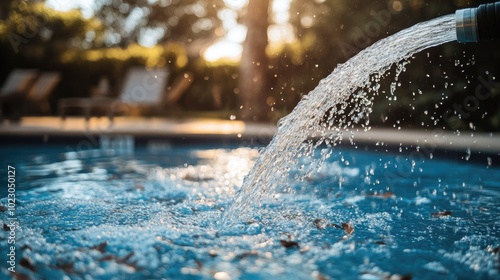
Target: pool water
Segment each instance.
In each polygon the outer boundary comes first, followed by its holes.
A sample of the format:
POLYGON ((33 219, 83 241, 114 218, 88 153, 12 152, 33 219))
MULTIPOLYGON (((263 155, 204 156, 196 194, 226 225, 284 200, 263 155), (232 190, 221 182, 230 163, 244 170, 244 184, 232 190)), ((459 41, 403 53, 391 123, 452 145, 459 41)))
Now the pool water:
MULTIPOLYGON (((286 191, 279 188, 272 191, 251 209, 252 219, 229 225, 220 224, 221 214, 230 204, 259 153, 259 147, 167 146, 153 149, 74 151, 65 147, 23 148, 1 147, 2 165, 16 167, 16 204, 14 216, 18 222, 16 230, 16 270, 18 274, 37 279, 380 279, 499 279, 500 213, 500 169, 484 164, 472 164, 466 161, 453 162, 402 153, 376 153, 344 148, 336 149, 327 161, 305 180, 295 181, 302 169, 291 170, 289 177, 276 179, 290 182, 286 191)), ((9 276, 7 258, 9 229, 0 232, 2 278, 9 276)), ((2 221, 7 224, 7 191, 2 187, 2 221)), ((314 159, 302 160, 304 165, 316 164, 314 159)), ((321 149, 314 155, 320 157, 321 149)))

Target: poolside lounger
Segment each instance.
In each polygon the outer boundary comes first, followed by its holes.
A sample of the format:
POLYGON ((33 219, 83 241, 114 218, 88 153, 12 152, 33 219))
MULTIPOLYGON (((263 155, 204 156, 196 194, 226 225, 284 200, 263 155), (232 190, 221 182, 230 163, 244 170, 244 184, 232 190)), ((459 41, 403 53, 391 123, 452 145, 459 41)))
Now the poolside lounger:
POLYGON ((164 100, 163 106, 168 107, 170 107, 177 103, 184 93, 189 87, 193 82, 194 78, 193 79, 193 74, 189 72, 186 72, 175 79, 172 84, 164 100))
MULTIPOLYGON (((38 76, 38 70, 32 69, 14 69, 9 75, 0 90, 0 119, 4 118, 4 103, 14 104, 21 101, 27 95, 29 90, 38 76)), ((16 115, 20 115, 14 108, 12 114, 16 115)))
POLYGON ((66 109, 72 107, 83 108, 85 119, 88 121, 94 108, 104 108, 111 122, 116 112, 130 110, 135 107, 157 107, 161 105, 164 98, 165 87, 169 72, 164 68, 149 69, 143 68, 139 68, 133 67, 127 73, 119 99, 105 97, 77 98, 65 98, 60 100, 58 106, 59 114, 64 121, 66 114, 66 109))
POLYGON ((43 114, 50 114, 51 110, 50 108, 49 99, 50 95, 59 82, 61 78, 61 74, 58 72, 43 72, 38 78, 29 91, 27 96, 26 101, 32 104, 39 108, 43 114))

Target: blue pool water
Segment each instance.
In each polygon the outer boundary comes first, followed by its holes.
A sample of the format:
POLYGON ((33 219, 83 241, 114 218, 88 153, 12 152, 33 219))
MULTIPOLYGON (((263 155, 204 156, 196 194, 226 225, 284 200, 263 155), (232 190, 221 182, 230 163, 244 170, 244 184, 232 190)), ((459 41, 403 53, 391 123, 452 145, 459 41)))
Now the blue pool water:
MULTIPOLYGON (((154 149, 138 149, 134 151, 95 150, 75 151, 63 147, 23 148, 1 147, 2 166, 12 165, 16 170, 16 203, 14 216, 19 224, 15 230, 16 272, 34 279, 378 279, 494 279, 500 279, 498 248, 500 244, 500 169, 485 164, 472 164, 466 161, 444 161, 402 153, 376 153, 343 148, 335 150, 328 160, 303 182, 293 181, 301 169, 291 170, 290 177, 276 180, 289 180, 292 191, 273 190, 258 209, 252 209, 252 219, 226 228, 219 223, 222 212, 228 207, 257 156, 260 148, 237 147, 189 146, 172 147, 167 145, 154 149)), ((9 277, 7 258, 9 229, 0 232, 1 262, 1 278, 9 277)), ((4 224, 8 224, 9 212, 4 207, 0 213, 4 224)), ((1 206, 8 206, 6 189, 2 188, 1 206)), ((313 159, 303 165, 315 164, 313 159)))

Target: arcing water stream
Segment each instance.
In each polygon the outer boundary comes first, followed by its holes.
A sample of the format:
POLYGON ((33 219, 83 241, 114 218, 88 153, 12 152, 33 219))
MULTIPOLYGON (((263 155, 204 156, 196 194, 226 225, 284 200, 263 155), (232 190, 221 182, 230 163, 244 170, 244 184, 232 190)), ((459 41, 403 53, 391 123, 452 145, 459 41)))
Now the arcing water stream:
MULTIPOLYGON (((364 120, 370 112, 371 100, 367 93, 377 91, 379 87, 379 78, 392 66, 408 59, 414 54, 431 47, 456 40, 455 15, 448 15, 413 26, 389 37, 379 41, 358 54, 345 63, 340 65, 298 104, 293 111, 279 122, 279 130, 267 148, 263 151, 252 170, 246 178, 241 189, 234 202, 225 212, 222 221, 225 226, 241 221, 247 221, 253 218, 255 207, 260 207, 263 200, 277 188, 287 193, 289 187, 283 184, 282 178, 287 178, 291 168, 299 163, 299 159, 310 155, 315 148, 324 142, 329 147, 335 146, 343 138, 340 131, 364 120), (320 141, 310 141, 304 145, 310 136, 319 137, 320 141), (331 134, 332 130, 339 132, 331 134)), ((314 170, 306 170, 303 175, 294 179, 302 180, 314 170)), ((398 71, 402 71, 405 65, 399 64, 398 71)), ((368 122, 361 124, 369 130, 368 122)), ((325 153, 322 158, 327 158, 329 154, 325 153)))

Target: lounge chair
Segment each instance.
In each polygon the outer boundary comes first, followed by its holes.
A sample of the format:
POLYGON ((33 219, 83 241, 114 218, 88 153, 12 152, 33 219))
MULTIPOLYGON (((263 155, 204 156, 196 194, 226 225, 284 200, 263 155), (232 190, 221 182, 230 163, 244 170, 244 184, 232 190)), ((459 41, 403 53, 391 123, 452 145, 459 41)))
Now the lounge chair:
POLYGON ((179 100, 192 83, 194 78, 193 79, 193 74, 189 72, 186 72, 181 75, 174 80, 164 100, 163 105, 165 107, 171 107, 175 105, 179 100))
POLYGON ((59 82, 61 78, 61 74, 57 72, 42 72, 38 78, 29 91, 26 99, 27 105, 31 104, 31 107, 35 107, 39 108, 42 114, 50 114, 51 110, 49 100, 50 95, 59 82))
MULTIPOLYGON (((14 69, 9 75, 0 90, 0 121, 4 116, 4 104, 8 104, 10 105, 22 102, 26 95, 38 76, 39 72, 34 69, 14 69)), ((20 112, 11 106, 12 112, 8 112, 12 115, 16 117, 20 117, 20 112)))
POLYGON ((160 108, 164 103, 166 82, 170 73, 164 68, 151 69, 139 68, 133 67, 127 73, 121 93, 118 99, 103 97, 79 98, 65 98, 60 100, 58 106, 59 114, 63 120, 66 118, 66 112, 67 108, 83 108, 85 119, 88 121, 94 108, 101 108, 105 109, 109 118, 112 122, 115 114, 119 112, 127 114, 135 108, 160 108))

